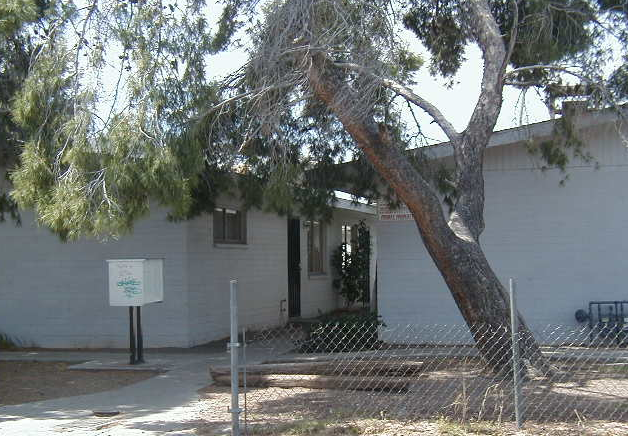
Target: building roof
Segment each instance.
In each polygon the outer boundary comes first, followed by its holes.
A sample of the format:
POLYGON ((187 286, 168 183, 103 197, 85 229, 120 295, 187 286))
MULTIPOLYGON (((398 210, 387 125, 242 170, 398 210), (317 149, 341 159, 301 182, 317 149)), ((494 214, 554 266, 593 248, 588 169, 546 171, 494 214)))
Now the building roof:
MULTIPOLYGON (((509 145, 513 145, 533 139, 544 139, 549 138, 553 135, 555 125, 561 118, 554 119, 496 131, 491 136, 487 148, 509 145)), ((614 109, 607 109, 586 111, 578 115, 575 119, 576 128, 580 130, 594 126, 608 124, 624 120, 628 120, 628 103, 619 108, 620 114, 614 109)), ((449 142, 444 142, 408 150, 410 152, 424 152, 428 158, 435 159, 446 158, 453 155, 453 149, 449 142)), ((339 170, 353 172, 358 171, 355 167, 353 161, 339 164, 339 170)), ((348 193, 352 192, 351 187, 339 187, 338 190, 348 193)))
POLYGON ((363 203, 356 203, 348 199, 338 198, 333 205, 334 208, 347 210, 364 213, 366 214, 375 215, 377 212, 376 206, 363 203))
MULTIPOLYGON (((542 139, 551 137, 553 135, 555 123, 559 122, 560 118, 544 121, 496 131, 491 136, 487 148, 519 143, 531 139, 542 139)), ((584 129, 592 126, 610 123, 618 121, 619 117, 616 110, 612 109, 602 109, 604 110, 587 111, 579 115, 575 120, 576 129, 584 129)), ((449 141, 427 146, 431 157, 438 158, 450 156, 454 153, 449 141)), ((620 109, 623 117, 628 117, 628 107, 623 105, 620 109)))

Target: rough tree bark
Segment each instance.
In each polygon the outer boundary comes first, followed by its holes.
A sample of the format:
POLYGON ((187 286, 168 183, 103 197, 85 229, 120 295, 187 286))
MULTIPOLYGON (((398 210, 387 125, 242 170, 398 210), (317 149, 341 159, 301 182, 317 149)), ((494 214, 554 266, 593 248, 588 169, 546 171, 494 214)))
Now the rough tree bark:
MULTIPOLYGON (((352 109, 346 102, 357 101, 357 96, 343 81, 342 72, 321 53, 311 52, 308 64, 307 75, 315 96, 327 105, 336 115, 378 172, 390 185, 412 213, 425 246, 448 286, 461 313, 471 330, 480 351, 489 365, 497 372, 509 373, 510 346, 509 337, 510 323, 509 302, 505 290, 486 259, 480 244, 479 238, 484 228, 483 210, 484 205, 483 153, 493 131, 502 103, 503 78, 509 55, 496 23, 485 0, 467 0, 463 4, 473 30, 473 35, 483 53, 484 67, 480 95, 467 128, 458 134, 436 108, 400 85, 387 82, 382 83, 419 106, 432 116, 447 135, 453 148, 456 171, 455 183, 459 196, 448 221, 444 215, 438 198, 432 187, 411 164, 407 157, 379 127, 372 115, 352 109)), ((519 319, 523 336, 522 355, 546 373, 551 371, 520 314, 519 319)))

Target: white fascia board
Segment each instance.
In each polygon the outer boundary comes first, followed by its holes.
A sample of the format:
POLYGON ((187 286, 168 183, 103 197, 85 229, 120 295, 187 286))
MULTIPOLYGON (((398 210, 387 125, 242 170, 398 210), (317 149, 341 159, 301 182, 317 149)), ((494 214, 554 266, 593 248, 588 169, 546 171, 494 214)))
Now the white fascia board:
POLYGON ((337 209, 349 210, 363 213, 371 215, 376 215, 377 211, 375 206, 362 203, 355 204, 355 203, 349 200, 339 198, 333 203, 333 207, 337 209))
MULTIPOLYGON (((520 143, 520 142, 532 139, 542 139, 552 137, 554 130, 554 123, 560 119, 554 119, 507 129, 495 132, 492 134, 487 147, 493 147, 520 143)), ((616 122, 619 118, 615 110, 605 110, 588 112, 579 116, 576 120, 576 129, 585 129, 593 126, 616 122)), ((453 150, 449 142, 445 142, 429 146, 421 150, 427 151, 429 157, 434 158, 441 158, 453 155, 453 150)), ((621 110, 624 116, 628 115, 628 109, 622 108, 621 110)))

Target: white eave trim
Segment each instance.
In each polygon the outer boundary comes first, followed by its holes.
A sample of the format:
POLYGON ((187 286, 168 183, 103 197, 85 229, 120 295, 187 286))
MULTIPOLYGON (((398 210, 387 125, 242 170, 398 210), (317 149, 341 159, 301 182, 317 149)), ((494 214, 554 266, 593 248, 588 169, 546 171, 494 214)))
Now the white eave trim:
MULTIPOLYGON (((559 119, 554 119, 493 132, 486 148, 513 144, 532 139, 538 139, 552 137, 554 124, 559 119)), ((579 129, 584 129, 592 126, 605 124, 618 121, 617 113, 613 110, 589 111, 576 119, 576 127, 579 129)), ((448 157, 453 155, 453 150, 448 141, 433 145, 427 147, 429 157, 438 158, 448 157)), ((628 111, 624 110, 627 116, 628 111)))
POLYGON ((367 214, 372 215, 377 215, 377 210, 375 206, 362 203, 355 204, 355 203, 349 200, 339 198, 334 202, 333 207, 337 209, 340 209, 353 211, 367 214))

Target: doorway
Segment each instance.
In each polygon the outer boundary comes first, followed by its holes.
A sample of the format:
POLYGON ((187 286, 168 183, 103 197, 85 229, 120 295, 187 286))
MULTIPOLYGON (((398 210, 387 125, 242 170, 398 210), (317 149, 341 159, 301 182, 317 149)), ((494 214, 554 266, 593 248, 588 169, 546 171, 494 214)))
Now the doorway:
POLYGON ((288 246, 287 248, 288 254, 288 314, 289 318, 299 317, 301 314, 301 276, 300 253, 300 220, 297 218, 288 218, 288 246))

